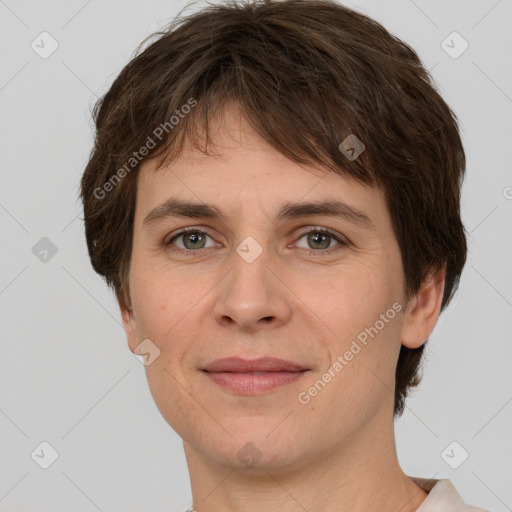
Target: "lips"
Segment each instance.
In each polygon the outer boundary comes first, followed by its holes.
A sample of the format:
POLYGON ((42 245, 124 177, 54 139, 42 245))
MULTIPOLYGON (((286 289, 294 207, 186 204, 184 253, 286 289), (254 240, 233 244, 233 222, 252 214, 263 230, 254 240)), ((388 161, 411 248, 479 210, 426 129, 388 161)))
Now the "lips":
POLYGON ((212 381, 223 388, 239 395, 260 395, 279 387, 299 380, 309 369, 297 363, 271 357, 265 357, 253 360, 248 360, 236 357, 217 359, 203 369, 204 374, 212 381))
POLYGON ((204 368, 203 370, 210 373, 227 372, 241 373, 282 372, 295 372, 308 370, 308 368, 296 363, 272 357, 267 357, 251 360, 244 359, 236 357, 229 357, 216 360, 204 368))

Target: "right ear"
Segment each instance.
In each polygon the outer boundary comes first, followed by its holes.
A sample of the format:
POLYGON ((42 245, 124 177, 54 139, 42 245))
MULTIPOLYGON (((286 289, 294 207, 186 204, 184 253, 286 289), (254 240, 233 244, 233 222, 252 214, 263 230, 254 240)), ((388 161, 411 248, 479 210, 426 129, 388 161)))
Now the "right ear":
POLYGON ((137 328, 136 321, 132 305, 127 303, 124 299, 118 296, 117 298, 121 313, 122 320, 124 329, 127 337, 128 345, 131 352, 134 353, 135 348, 139 345, 138 334, 137 328))

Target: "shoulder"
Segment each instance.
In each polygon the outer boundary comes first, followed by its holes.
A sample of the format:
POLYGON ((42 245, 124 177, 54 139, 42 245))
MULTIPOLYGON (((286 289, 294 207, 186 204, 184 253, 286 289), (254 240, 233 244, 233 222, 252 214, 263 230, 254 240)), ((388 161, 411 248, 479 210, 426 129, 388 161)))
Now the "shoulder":
POLYGON ((489 512, 489 511, 465 503, 449 479, 430 480, 422 478, 410 477, 416 484, 428 493, 427 497, 417 510, 416 512, 489 512))

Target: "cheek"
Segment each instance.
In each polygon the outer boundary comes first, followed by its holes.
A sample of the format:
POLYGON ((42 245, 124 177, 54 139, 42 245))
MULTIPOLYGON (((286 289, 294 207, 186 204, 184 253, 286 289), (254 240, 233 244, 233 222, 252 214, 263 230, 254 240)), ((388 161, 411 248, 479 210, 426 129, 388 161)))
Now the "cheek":
POLYGON ((338 384, 343 387, 345 395, 356 399, 363 392, 373 393, 372 388, 382 387, 381 379, 392 387, 395 368, 400 346, 401 314, 399 310, 401 297, 398 276, 380 268, 355 265, 345 271, 337 272, 331 276, 326 287, 321 290, 317 287, 304 287, 299 291, 306 300, 308 308, 316 313, 322 324, 326 326, 326 336, 320 338, 330 356, 331 364, 343 357, 343 378, 336 379, 338 384))
POLYGON ((139 265, 140 271, 133 271, 131 288, 133 302, 139 330, 143 331, 149 338, 151 333, 156 339, 160 339, 182 318, 191 310, 197 301, 200 287, 198 280, 185 277, 180 278, 179 273, 163 268, 147 265, 139 265))
MULTIPOLYGON (((159 381, 168 381, 170 378, 167 371, 179 378, 181 382, 187 379, 187 373, 195 365, 189 361, 197 352, 200 342, 210 334, 206 325, 208 322, 206 310, 209 298, 207 292, 215 286, 216 279, 209 280, 206 275, 193 277, 165 268, 152 268, 134 276, 133 301, 139 339, 149 338, 160 349, 160 354, 153 364, 146 367, 148 377, 155 386, 159 385, 159 381)), ((165 386, 173 384, 168 382, 165 386)))
POLYGON ((395 285, 386 278, 386 273, 376 268, 361 264, 351 266, 344 269, 330 272, 328 276, 323 275, 322 279, 297 282, 294 291, 329 329, 331 336, 337 336, 339 340, 347 340, 355 336, 363 329, 371 325, 400 297, 396 295, 395 285), (318 286, 323 280, 324 286, 318 286))
POLYGON ((200 293, 197 284, 180 282, 175 276, 170 277, 168 272, 161 271, 136 275, 134 280, 133 293, 134 308, 136 312, 137 326, 140 339, 148 338, 156 344, 160 351, 159 355, 145 370, 150 392, 158 409, 169 424, 178 432, 182 432, 185 424, 193 418, 200 422, 203 412, 190 397, 186 372, 184 366, 184 360, 197 332, 199 319, 195 313, 194 306, 204 293, 200 293))

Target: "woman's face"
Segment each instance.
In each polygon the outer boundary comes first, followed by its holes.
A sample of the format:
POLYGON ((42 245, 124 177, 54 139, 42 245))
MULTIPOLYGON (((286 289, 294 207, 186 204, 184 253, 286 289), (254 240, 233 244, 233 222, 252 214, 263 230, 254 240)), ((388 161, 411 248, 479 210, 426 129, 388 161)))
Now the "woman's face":
POLYGON ((167 167, 154 172, 155 162, 144 161, 139 173, 129 285, 133 312, 123 310, 123 320, 132 351, 147 352, 147 379, 156 404, 166 421, 205 460, 233 468, 256 463, 266 468, 292 467, 311 462, 313 458, 353 446, 360 433, 375 432, 392 418, 395 369, 407 314, 402 308, 404 281, 400 253, 382 192, 327 171, 301 166, 287 159, 258 136, 233 108, 224 111, 224 123, 213 137, 220 155, 211 157, 188 149, 167 167), (195 211, 202 216, 173 216, 170 208, 153 210, 171 199, 217 209, 220 219, 195 211), (233 357, 248 360, 270 357, 288 361, 272 367, 214 366, 216 360, 233 357), (322 203, 329 201, 345 203, 333 215, 327 212, 311 214, 291 209, 289 204, 322 203), (251 375, 250 369, 262 371, 264 367, 273 374, 251 375), (186 235, 179 231, 194 228, 186 235))

